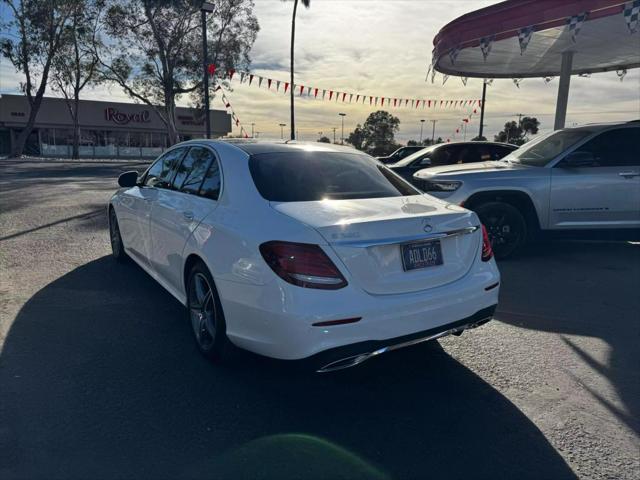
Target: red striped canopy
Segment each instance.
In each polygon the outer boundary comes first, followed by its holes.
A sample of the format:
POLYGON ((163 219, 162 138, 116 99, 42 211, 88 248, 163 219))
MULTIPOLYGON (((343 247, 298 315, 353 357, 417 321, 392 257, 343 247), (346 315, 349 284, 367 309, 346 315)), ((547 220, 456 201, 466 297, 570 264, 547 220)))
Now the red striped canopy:
POLYGON ((633 1, 609 0, 510 0, 466 14, 444 26, 434 39, 434 69, 444 74, 467 77, 494 78, 518 78, 555 76, 560 74, 562 52, 574 51, 572 73, 576 74, 635 68, 640 66, 640 26, 633 34, 623 10, 633 7, 633 1), (518 36, 532 26, 533 32, 523 53, 518 36), (574 24, 586 12, 586 16, 577 33, 568 27, 573 18, 574 24), (484 38, 485 47, 489 43, 490 49, 485 60, 480 43, 484 38))

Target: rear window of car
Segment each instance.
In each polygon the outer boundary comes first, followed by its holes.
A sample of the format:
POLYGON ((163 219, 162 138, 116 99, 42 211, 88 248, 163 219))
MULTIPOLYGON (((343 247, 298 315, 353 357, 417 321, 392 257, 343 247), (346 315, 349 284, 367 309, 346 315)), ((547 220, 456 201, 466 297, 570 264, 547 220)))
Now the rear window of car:
POLYGON ((267 200, 277 202, 291 202, 314 201, 329 199, 353 199, 394 197, 421 194, 418 190, 367 155, 352 153, 312 151, 294 151, 252 155, 249 162, 250 171, 254 182, 261 196, 267 200))

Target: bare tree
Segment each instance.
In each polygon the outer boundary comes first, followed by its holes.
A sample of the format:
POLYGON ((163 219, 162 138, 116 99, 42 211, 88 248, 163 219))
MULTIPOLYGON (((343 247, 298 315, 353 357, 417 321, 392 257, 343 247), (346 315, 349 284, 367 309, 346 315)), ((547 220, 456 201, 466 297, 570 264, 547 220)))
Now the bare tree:
MULTIPOLYGON (((104 19, 105 30, 112 40, 96 51, 104 78, 117 84, 132 98, 150 106, 166 126, 170 144, 178 141, 175 112, 177 99, 183 94, 193 94, 201 89, 202 53, 198 47, 201 43, 200 7, 202 2, 195 0, 110 0, 104 19)), ((216 3, 216 10, 209 24, 208 36, 213 39, 210 51, 215 52, 213 60, 226 69, 248 64, 249 60, 248 53, 255 40, 259 25, 253 13, 253 0, 221 0, 216 3)))
POLYGON ((99 41, 96 33, 103 2, 95 1, 79 0, 75 2, 75 7, 70 20, 63 33, 63 41, 52 63, 51 77, 52 89, 63 94, 73 125, 73 137, 72 158, 79 159, 79 143, 80 139, 79 116, 79 107, 80 93, 87 85, 98 82, 98 60, 95 54, 94 42, 99 41))
POLYGON ((19 156, 23 154, 26 142, 32 131, 46 89, 53 60, 63 41, 63 34, 75 7, 75 0, 1 0, 8 5, 12 16, 6 23, 6 31, 16 31, 17 39, 3 37, 0 41, 0 51, 26 79, 20 86, 26 95, 29 105, 29 114, 26 125, 21 131, 11 149, 11 156, 19 156))

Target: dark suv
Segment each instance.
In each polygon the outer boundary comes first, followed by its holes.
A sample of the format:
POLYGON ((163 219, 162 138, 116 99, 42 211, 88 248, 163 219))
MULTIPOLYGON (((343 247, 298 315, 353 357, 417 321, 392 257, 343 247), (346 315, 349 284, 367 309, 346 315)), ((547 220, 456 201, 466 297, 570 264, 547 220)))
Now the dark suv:
POLYGON ((499 160, 518 148, 514 145, 495 142, 463 142, 439 144, 424 148, 393 164, 387 165, 392 170, 407 180, 415 184, 413 175, 422 169, 437 166, 459 164, 499 160))

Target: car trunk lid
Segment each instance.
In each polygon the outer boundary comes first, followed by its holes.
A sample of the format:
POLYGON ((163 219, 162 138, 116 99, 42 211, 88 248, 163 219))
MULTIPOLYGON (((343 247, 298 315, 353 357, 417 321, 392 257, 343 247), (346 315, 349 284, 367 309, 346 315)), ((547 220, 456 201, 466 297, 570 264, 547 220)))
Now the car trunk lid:
POLYGON ((471 212, 456 206, 447 204, 427 195, 348 200, 331 200, 299 202, 272 203, 273 208, 310 226, 319 232, 339 257, 355 281, 366 291, 372 294, 392 294, 413 292, 441 286, 459 279, 468 272, 478 254, 481 238, 477 217, 471 212), (443 264, 405 271, 402 256, 402 245, 428 240, 436 240, 440 242, 443 264))

